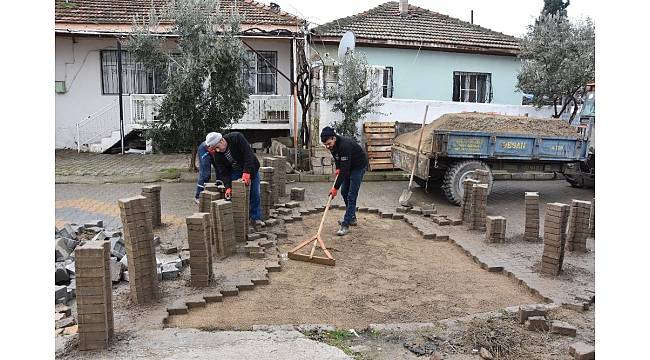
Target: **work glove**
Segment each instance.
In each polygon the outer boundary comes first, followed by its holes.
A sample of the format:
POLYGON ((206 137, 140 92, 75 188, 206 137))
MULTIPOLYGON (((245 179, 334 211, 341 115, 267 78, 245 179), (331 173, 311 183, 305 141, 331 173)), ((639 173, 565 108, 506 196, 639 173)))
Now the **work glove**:
POLYGON ((200 203, 199 198, 195 198, 194 200, 197 205, 200 203))
POLYGON ((226 200, 230 200, 232 196, 232 188, 227 188, 225 192, 225 198, 226 200))
POLYGON ((216 148, 208 148, 208 153, 212 156, 214 156, 216 152, 216 148))
POLYGON ((336 169, 335 171, 335 175, 338 176, 340 173, 340 169, 336 169))
POLYGON ((330 191, 329 194, 332 198, 332 199, 336 197, 338 191, 337 189, 333 187, 330 191))
POLYGON ((249 186, 251 182, 251 178, 249 173, 245 172, 242 175, 242 179, 245 185, 248 186, 249 186))

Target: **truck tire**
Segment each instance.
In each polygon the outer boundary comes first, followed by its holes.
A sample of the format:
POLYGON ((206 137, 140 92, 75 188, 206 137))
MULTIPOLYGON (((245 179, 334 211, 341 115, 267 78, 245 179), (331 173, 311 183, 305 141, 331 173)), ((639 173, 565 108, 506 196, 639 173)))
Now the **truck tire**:
POLYGON ((488 195, 491 190, 493 183, 493 179, 491 171, 488 165, 481 161, 470 160, 466 161, 463 161, 456 163, 449 167, 445 173, 442 186, 445 195, 451 204, 461 205, 464 190, 463 185, 463 181, 468 178, 473 170, 481 169, 490 171, 488 190, 488 195))

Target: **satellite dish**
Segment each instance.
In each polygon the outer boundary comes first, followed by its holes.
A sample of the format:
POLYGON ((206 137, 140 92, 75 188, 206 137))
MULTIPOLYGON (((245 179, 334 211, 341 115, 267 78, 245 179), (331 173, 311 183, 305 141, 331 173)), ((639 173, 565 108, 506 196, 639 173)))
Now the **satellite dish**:
POLYGON ((343 60, 348 50, 354 50, 355 46, 355 37, 352 31, 347 31, 343 36, 339 45, 338 50, 338 56, 339 60, 343 60))

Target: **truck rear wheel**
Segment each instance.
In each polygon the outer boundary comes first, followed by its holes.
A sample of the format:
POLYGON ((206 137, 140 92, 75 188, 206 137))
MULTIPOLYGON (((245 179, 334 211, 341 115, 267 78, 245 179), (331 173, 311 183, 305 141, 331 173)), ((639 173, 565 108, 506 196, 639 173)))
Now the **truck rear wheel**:
POLYGON ((450 202, 456 205, 460 205, 462 201, 464 190, 463 181, 470 177, 472 171, 479 169, 490 171, 488 189, 488 193, 492 190, 493 179, 491 171, 488 165, 481 161, 470 160, 468 161, 463 161, 456 163, 449 167, 445 173, 442 186, 445 195, 450 202))

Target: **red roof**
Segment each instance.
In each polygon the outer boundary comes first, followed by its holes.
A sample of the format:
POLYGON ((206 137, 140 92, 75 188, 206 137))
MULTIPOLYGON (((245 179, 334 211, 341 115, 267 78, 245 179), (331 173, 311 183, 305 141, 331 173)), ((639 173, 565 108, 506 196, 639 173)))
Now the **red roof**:
MULTIPOLYGON (((169 0, 68 0, 55 0, 55 22, 73 24, 118 24, 131 25, 135 16, 147 17, 152 6, 157 9, 162 8, 169 0)), ((263 25, 296 26, 304 21, 300 18, 281 10, 274 10, 268 5, 252 0, 219 0, 219 10, 228 13, 234 10, 236 5, 238 13, 244 17, 242 23, 248 26, 263 25)))

